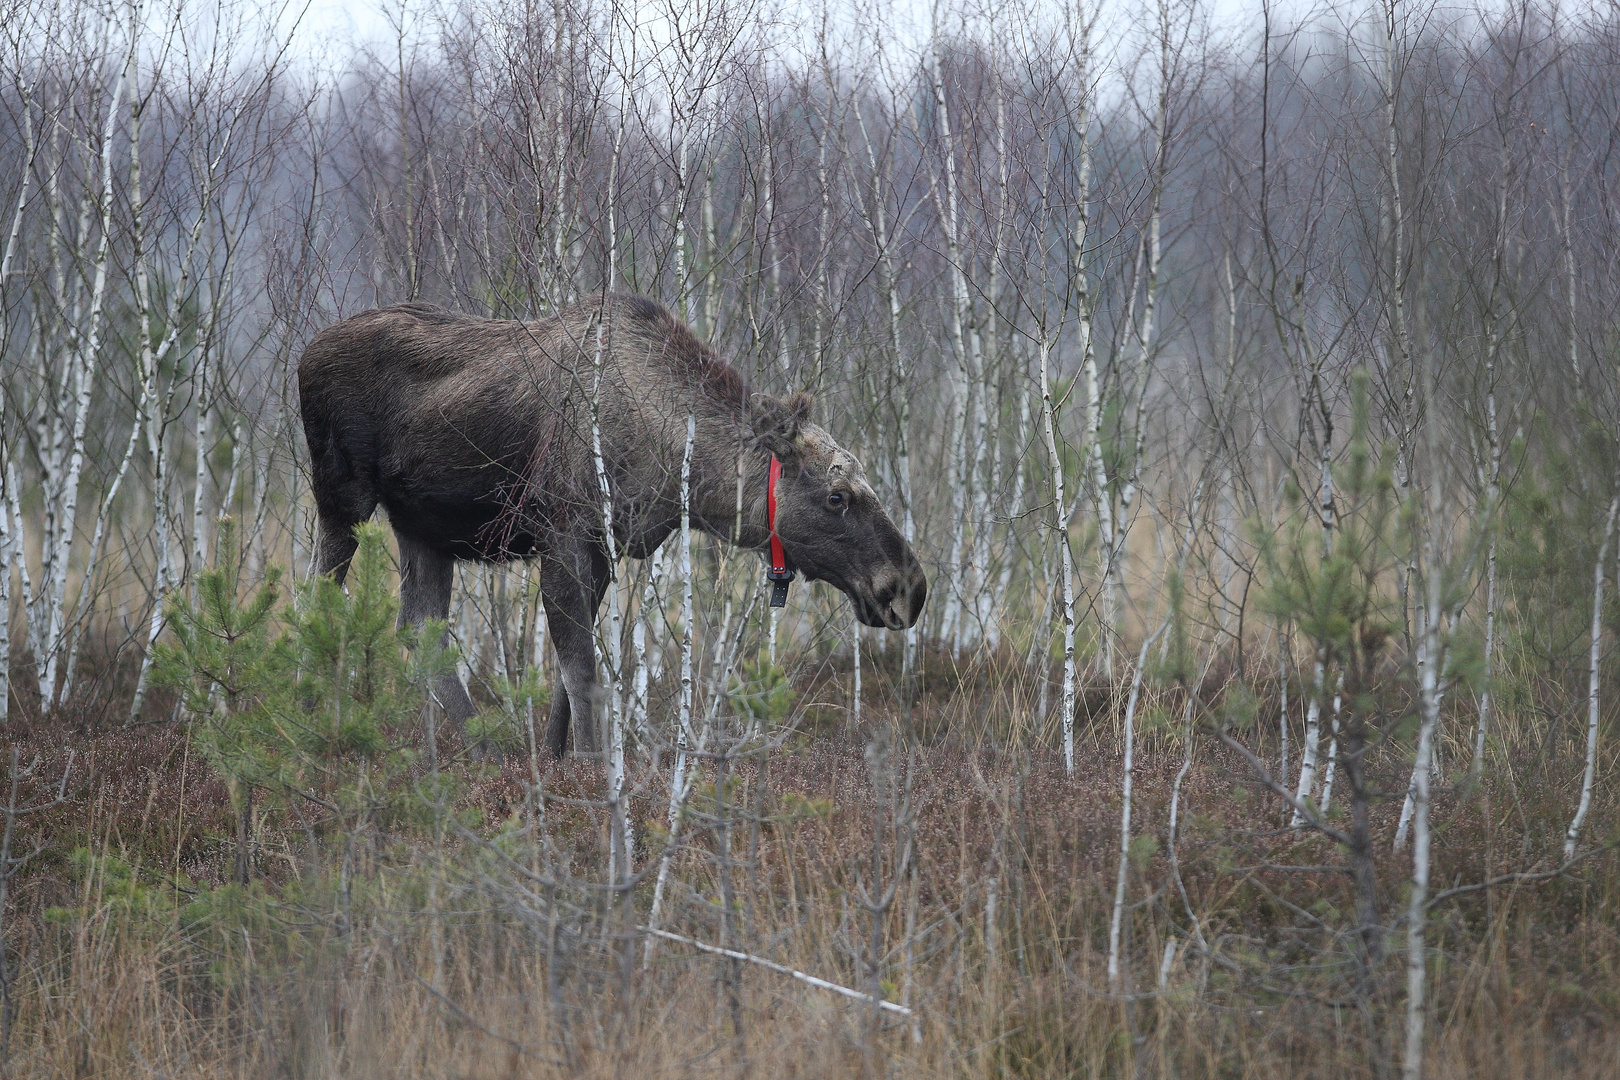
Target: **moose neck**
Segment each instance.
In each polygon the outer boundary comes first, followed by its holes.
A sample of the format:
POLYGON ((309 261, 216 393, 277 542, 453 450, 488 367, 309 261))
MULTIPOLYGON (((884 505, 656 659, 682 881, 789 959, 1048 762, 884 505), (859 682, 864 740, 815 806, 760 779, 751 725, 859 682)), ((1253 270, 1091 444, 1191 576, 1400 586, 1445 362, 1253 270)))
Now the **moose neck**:
POLYGON ((722 468, 704 476, 702 484, 694 483, 693 498, 693 523, 718 539, 749 549, 764 548, 768 542, 766 497, 771 454, 762 448, 744 447, 738 455, 734 442, 732 452, 708 458, 722 464, 722 468), (732 468, 724 470, 723 465, 730 462, 732 468))

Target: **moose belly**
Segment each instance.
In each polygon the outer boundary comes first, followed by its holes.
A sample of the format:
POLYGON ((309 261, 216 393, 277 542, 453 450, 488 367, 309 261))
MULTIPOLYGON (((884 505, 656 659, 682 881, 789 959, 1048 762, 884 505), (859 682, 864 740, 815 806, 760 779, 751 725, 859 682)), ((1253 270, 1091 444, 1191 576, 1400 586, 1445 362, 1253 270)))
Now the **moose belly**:
POLYGON ((471 485, 436 482, 418 477, 401 476, 385 483, 381 499, 394 528, 424 543, 462 559, 495 562, 532 557, 536 548, 536 538, 524 515, 520 515, 509 488, 495 484, 481 485, 469 491, 471 485))

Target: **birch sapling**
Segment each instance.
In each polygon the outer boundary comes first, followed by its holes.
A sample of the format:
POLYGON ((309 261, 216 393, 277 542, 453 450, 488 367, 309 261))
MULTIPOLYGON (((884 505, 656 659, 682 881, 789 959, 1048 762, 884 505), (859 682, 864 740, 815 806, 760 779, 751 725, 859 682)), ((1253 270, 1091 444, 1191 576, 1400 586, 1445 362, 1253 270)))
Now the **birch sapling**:
MULTIPOLYGON (((187 297, 202 237, 213 216, 225 156, 245 112, 235 106, 218 145, 202 153, 192 166, 201 179, 196 206, 175 281, 161 316, 167 329, 161 342, 154 344, 151 337, 154 306, 150 277, 145 201, 141 176, 141 107, 132 108, 130 178, 132 209, 130 232, 135 266, 135 289, 140 331, 139 354, 140 394, 128 454, 139 431, 143 428, 153 471, 152 490, 158 557, 154 585, 155 593, 135 689, 126 723, 133 723, 142 711, 150 677, 154 645, 164 626, 165 597, 176 583, 171 561, 169 453, 165 436, 172 419, 173 402, 182 381, 178 364, 161 394, 161 372, 168 357, 177 347, 182 320, 182 304, 187 297)), ((227 287, 214 293, 205 309, 199 333, 203 367, 227 287)), ((242 245, 228 242, 221 270, 223 281, 229 282, 242 245)), ((198 443, 198 470, 206 466, 206 450, 198 443)), ((103 517, 111 508, 112 490, 101 507, 103 517)))
POLYGON ((11 644, 10 640, 13 535, 9 501, 4 490, 8 482, 7 454, 4 443, 0 440, 0 725, 9 717, 11 644))
MULTIPOLYGON (((638 26, 629 26, 631 50, 622 78, 619 110, 605 193, 607 212, 607 272, 595 326, 594 381, 590 405, 593 462, 597 480, 609 574, 607 638, 611 682, 608 698, 608 801, 611 818, 609 879, 616 894, 630 880, 633 836, 622 794, 625 780, 621 611, 620 589, 613 580, 619 561, 614 527, 613 500, 601 442, 600 399, 607 343, 607 297, 616 285, 618 243, 615 205, 632 80, 636 69, 635 54, 638 26)), ((628 904, 631 898, 626 887, 621 900, 628 904)))
POLYGON ((834 107, 837 98, 836 75, 827 51, 829 6, 823 5, 817 30, 818 62, 823 78, 823 90, 817 110, 817 123, 811 128, 816 147, 817 192, 819 207, 816 235, 816 264, 812 318, 812 372, 810 384, 814 392, 820 392, 824 383, 826 358, 832 335, 830 303, 829 254, 831 245, 830 228, 833 193, 828 177, 828 151, 830 142, 834 107))
POLYGON ((132 118, 131 187, 133 195, 132 238, 135 250, 137 307, 139 312, 140 362, 143 381, 142 398, 146 412, 136 422, 144 424, 148 452, 152 462, 153 511, 157 556, 154 590, 141 663, 126 725, 135 723, 143 707, 154 656, 153 646, 163 630, 166 596, 174 584, 171 561, 170 493, 169 462, 166 437, 169 418, 168 399, 158 397, 161 355, 152 342, 153 302, 149 274, 139 164, 139 112, 132 118))
MULTIPOLYGON (((21 521, 12 521, 10 487, 12 470, 10 452, 4 436, 0 434, 0 724, 4 723, 9 715, 11 638, 11 605, 14 551, 21 551, 17 539, 20 535, 21 521)), ((21 78, 18 87, 23 116, 24 149, 17 200, 4 248, 0 250, 0 352, 7 347, 10 331, 7 288, 22 226, 30 199, 34 165, 38 150, 35 132, 31 83, 21 78)), ((6 413, 6 392, 4 382, 0 380, 0 418, 6 413)), ((24 70, 19 62, 17 71, 24 70)))
POLYGON ((1288 776, 1290 759, 1289 738, 1290 733, 1288 693, 1289 689, 1288 670, 1288 662, 1291 645, 1291 634, 1280 627, 1278 635, 1278 656, 1280 699, 1279 733, 1280 751, 1280 766, 1277 776, 1284 777, 1288 776))
MULTIPOLYGON (((894 429, 894 472, 900 501, 901 533, 909 545, 915 542, 909 433, 912 395, 908 392, 907 363, 902 331, 899 275, 895 259, 896 237, 909 219, 909 213, 891 228, 888 210, 894 156, 892 142, 881 167, 860 100, 851 107, 862 139, 871 180, 870 199, 857 201, 877 257, 878 278, 886 312, 892 379, 887 390, 896 410, 894 429)), ((904 631, 902 662, 902 687, 909 687, 919 631, 914 627, 904 631)), ((896 91, 891 81, 888 90, 886 123, 891 134, 900 128, 896 91)))
POLYGON ((1616 496, 1610 503, 1603 537, 1594 566, 1594 580, 1588 663, 1588 709, 1583 780, 1577 810, 1566 832, 1563 851, 1566 862, 1574 857, 1582 828, 1590 810, 1596 774, 1600 715, 1600 671, 1604 585, 1604 567, 1615 532, 1620 508, 1620 496, 1616 496))
POLYGON ((213 436, 213 401, 210 395, 218 392, 216 387, 210 384, 212 352, 207 343, 200 343, 194 368, 196 384, 195 425, 193 445, 195 450, 190 564, 199 570, 208 564, 207 508, 207 493, 210 481, 209 458, 213 436))
POLYGON ((616 889, 631 876, 630 860, 633 844, 628 815, 623 796, 625 777, 625 747, 622 621, 620 588, 611 579, 618 565, 618 552, 613 527, 613 499, 602 449, 599 407, 604 354, 607 347, 606 315, 604 311, 597 319, 595 361, 596 370, 591 407, 592 450, 602 509, 604 534, 610 577, 608 588, 607 647, 610 687, 608 698, 608 799, 612 821, 609 876, 616 889))
POLYGON ((1164 193, 1168 170, 1170 93, 1176 65, 1180 58, 1180 46, 1173 45, 1169 0, 1159 0, 1158 15, 1159 65, 1157 95, 1151 126, 1154 141, 1150 180, 1150 207, 1147 231, 1140 250, 1145 259, 1145 277, 1141 323, 1136 327, 1137 359, 1133 390, 1135 397, 1134 418, 1129 436, 1132 450, 1120 470, 1118 489, 1119 508, 1114 518, 1114 533, 1109 539, 1104 587, 1116 598, 1111 609, 1117 620, 1122 610, 1120 601, 1125 589, 1123 574, 1133 513, 1139 492, 1147 432, 1146 415, 1149 382, 1152 377, 1157 349, 1155 336, 1159 284, 1162 265, 1162 224, 1164 193))
MULTIPOLYGON (((1322 534, 1320 564, 1324 572, 1333 554, 1334 518, 1334 488, 1332 468, 1332 417, 1323 386, 1320 356, 1314 350, 1306 349, 1310 369, 1308 403, 1302 402, 1305 411, 1317 411, 1322 429, 1318 437, 1315 433, 1315 424, 1310 426, 1319 456, 1320 474, 1320 525, 1322 534)), ((1307 706, 1305 730, 1301 749, 1302 755, 1296 798, 1301 804, 1310 798, 1314 790, 1321 743, 1321 712, 1326 689, 1328 642, 1319 638, 1316 642, 1312 673, 1313 679, 1307 706)), ((1291 816, 1290 827, 1298 829, 1303 825, 1303 819, 1297 808, 1291 816)), ((1337 706, 1334 718, 1336 747, 1337 706)))
POLYGON ((852 633, 853 682, 851 701, 851 713, 854 723, 858 725, 862 719, 862 644, 861 625, 858 620, 852 618, 852 633))
MULTIPOLYGON (((1440 472, 1433 360, 1426 357, 1422 370, 1424 398, 1428 411, 1422 434, 1428 489, 1422 546, 1425 577, 1424 617, 1418 644, 1420 724, 1417 753, 1409 793, 1413 839, 1411 883, 1407 914, 1407 990, 1405 1043, 1402 1062, 1403 1080, 1421 1080, 1426 1016, 1427 965, 1426 936, 1430 866, 1431 771, 1439 732, 1448 641, 1446 613, 1443 609, 1442 522, 1446 511, 1444 478, 1440 472)), ((1612 532, 1614 513, 1611 509, 1610 528, 1612 532)), ((1389 10, 1393 29, 1393 3, 1389 10)))
POLYGON ((1114 899, 1110 922, 1107 967, 1108 986, 1111 992, 1118 992, 1121 974, 1121 948, 1122 926, 1131 852, 1134 766, 1134 721, 1150 646, 1170 627, 1168 620, 1142 642, 1133 674, 1124 720, 1124 756, 1122 768, 1122 799, 1120 833, 1119 860, 1114 899))
POLYGON ((647 922, 649 936, 644 946, 643 967, 650 965, 664 895, 681 821, 681 812, 689 793, 690 752, 696 750, 699 754, 705 750, 709 732, 707 723, 701 737, 695 736, 692 728, 694 693, 693 623, 695 612, 691 551, 691 466, 695 436, 695 415, 689 415, 681 473, 681 509, 678 571, 682 585, 681 616, 682 629, 679 706, 675 736, 676 755, 670 778, 667 817, 668 838, 660 860, 647 922))
MULTIPOLYGON (((72 331, 74 400, 72 424, 65 471, 51 508, 56 526, 49 545, 42 554, 40 597, 46 601, 45 617, 38 640, 44 650, 36 650, 41 706, 47 711, 59 704, 57 689, 58 668, 66 645, 65 595, 75 531, 75 523, 93 393, 98 373, 113 221, 114 174, 112 155, 115 133, 126 89, 138 78, 137 59, 141 6, 131 5, 126 55, 108 107, 99 150, 100 187, 95 203, 99 234, 95 253, 87 331, 81 334, 77 327, 72 331)), ((133 94, 131 139, 139 153, 139 97, 133 94)), ((131 187, 138 193, 138 172, 131 187)))
POLYGON ((1498 544, 1502 454, 1500 423, 1497 406, 1498 360, 1501 354, 1502 327, 1497 311, 1506 271, 1510 139, 1508 129, 1503 126, 1498 155, 1498 178, 1492 258, 1492 282, 1485 305, 1486 337, 1485 369, 1487 454, 1485 484, 1485 504, 1479 513, 1488 532, 1486 560, 1486 598, 1484 638, 1477 724, 1469 772, 1470 784, 1476 786, 1481 778, 1494 701, 1492 695, 1497 604, 1498 544))
POLYGON ((1338 761, 1340 726, 1340 716, 1344 678, 1342 670, 1337 673, 1330 717, 1330 738, 1323 783, 1320 808, 1322 813, 1326 814, 1331 804, 1332 793, 1338 761))
POLYGON ((965 556, 969 510, 969 489, 975 480, 967 466, 966 448, 969 402, 974 374, 978 367, 978 337, 973 322, 961 232, 956 151, 942 71, 938 0, 931 5, 930 73, 945 184, 943 193, 933 184, 936 207, 945 240, 950 292, 947 326, 956 363, 952 368, 952 407, 948 449, 950 459, 951 537, 945 562, 948 578, 942 590, 946 598, 940 631, 943 641, 957 643, 964 618, 965 556))
POLYGON ((662 636, 663 609, 660 590, 666 563, 665 549, 661 546, 647 563, 647 576, 632 630, 632 653, 636 666, 632 684, 630 711, 630 723, 644 746, 652 745, 652 734, 649 725, 649 689, 651 681, 661 674, 663 653, 662 636))
MULTIPOLYGON (((1053 493, 1053 542, 1057 545, 1063 631, 1063 688, 1061 722, 1063 754, 1066 776, 1074 776, 1074 716, 1076 696, 1075 605, 1074 571, 1064 511, 1066 505, 1064 474, 1057 436, 1056 408, 1049 371, 1049 360, 1056 337, 1041 333, 1037 341, 1037 356, 1042 402, 1043 437, 1046 446, 1053 493)), ((1043 683, 1045 679, 1046 658, 1041 659, 1043 683)))
MULTIPOLYGON (((958 651, 984 643, 994 649, 1000 638, 1000 606, 990 580, 994 526, 991 496, 1004 490, 1001 469, 1003 439, 991 424, 992 413, 998 421, 1002 413, 1000 328, 996 308, 1005 301, 1002 293, 1010 207, 1009 161, 1007 143, 1006 97, 1000 50, 993 52, 991 77, 995 114, 996 195, 987 277, 987 302, 978 354, 974 412, 974 455, 971 465, 974 481, 972 497, 972 543, 968 566, 968 592, 972 599, 972 618, 965 621, 958 651), (994 445, 988 476, 985 472, 985 457, 994 445)), ((997 8, 992 6, 989 17, 992 36, 998 37, 997 8)), ((1019 504, 1015 498, 1011 505, 1015 514, 1019 504)), ((1017 395, 1027 404, 1027 395, 1017 395)))
MULTIPOLYGON (((1091 113, 1092 98, 1091 35, 1098 10, 1076 2, 1069 32, 1076 58, 1077 108, 1075 124, 1079 158, 1075 174, 1075 222, 1070 240, 1069 269, 1075 307, 1076 343, 1080 356, 1086 394, 1088 427, 1083 456, 1089 468, 1092 493, 1099 515, 1099 536, 1110 536, 1112 528, 1102 447, 1102 397, 1093 338, 1093 305, 1088 265, 1092 162, 1091 113)), ((1067 539, 1070 506, 1060 498, 1056 504, 1060 525, 1060 566, 1065 598, 1065 768, 1072 776, 1073 668, 1073 587, 1074 569, 1067 539)), ((1102 639, 1105 676, 1112 682, 1114 667, 1114 629, 1106 595, 1102 639)), ((1050 387, 1043 387, 1043 401, 1050 403, 1050 387)), ((1049 435, 1049 457, 1054 440, 1049 435)), ((1061 478, 1061 465, 1054 472, 1061 478)))
POLYGON ((1572 218, 1573 198, 1569 172, 1570 161, 1577 143, 1572 137, 1561 164, 1558 188, 1560 203, 1560 231, 1565 265, 1566 297, 1566 314, 1568 329, 1568 358, 1572 374, 1578 385, 1581 376, 1577 317, 1578 311, 1578 289, 1579 279, 1574 248, 1572 218))
MULTIPOLYGON (((1001 638, 1001 612, 1005 609, 1016 561, 1013 546, 1014 537, 1009 533, 1003 548, 999 575, 990 599, 986 620, 987 642, 993 652, 999 646, 1001 638)), ((1026 461, 1020 454, 1011 465, 1013 486, 1009 503, 1011 517, 1015 519, 1023 515, 1026 489, 1026 461)), ((1022 448, 1029 445, 1029 431, 1031 419, 1029 395, 1021 392, 1017 394, 1019 404, 1019 416, 1015 446, 1022 448)), ((997 453, 997 465, 994 471, 999 483, 1002 475, 999 463, 1001 450, 998 442, 997 453)))
MULTIPOLYGON (((1178 831, 1183 782, 1189 773, 1193 762, 1194 738, 1193 718, 1199 695, 1213 659, 1213 653, 1210 660, 1205 664, 1197 683, 1186 696, 1182 723, 1185 745, 1183 762, 1173 782, 1167 834, 1167 854, 1171 870, 1194 941, 1207 962, 1209 947, 1202 931, 1201 921, 1192 907, 1181 872, 1178 851, 1178 831)), ((1167 981, 1167 967, 1161 967, 1159 989, 1163 990, 1167 981)), ((1175 943, 1173 938, 1167 945, 1166 958, 1172 957, 1167 948, 1175 943)))

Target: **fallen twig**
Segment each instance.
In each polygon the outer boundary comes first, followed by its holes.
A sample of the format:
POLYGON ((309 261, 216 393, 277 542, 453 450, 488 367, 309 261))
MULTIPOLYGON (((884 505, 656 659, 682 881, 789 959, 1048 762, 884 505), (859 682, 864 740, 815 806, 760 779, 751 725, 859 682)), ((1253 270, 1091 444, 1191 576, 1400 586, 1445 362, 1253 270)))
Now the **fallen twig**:
POLYGON ((852 999, 875 1004, 880 1008, 904 1016, 912 1016, 914 1011, 906 1006, 880 999, 875 999, 870 995, 808 974, 751 954, 708 944, 688 937, 663 930, 643 926, 638 928, 643 932, 667 940, 688 945, 705 952, 755 964, 822 989, 828 990, 852 999))

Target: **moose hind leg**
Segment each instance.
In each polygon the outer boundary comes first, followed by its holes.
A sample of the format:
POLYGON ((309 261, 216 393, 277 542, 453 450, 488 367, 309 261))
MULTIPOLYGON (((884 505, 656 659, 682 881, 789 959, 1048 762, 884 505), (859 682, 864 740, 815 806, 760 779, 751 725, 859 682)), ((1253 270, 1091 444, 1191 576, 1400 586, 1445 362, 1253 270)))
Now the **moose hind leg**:
POLYGON ((358 546, 354 533, 355 527, 371 518, 378 504, 378 498, 371 482, 348 469, 346 459, 332 452, 330 447, 312 442, 312 483, 317 512, 316 571, 320 574, 332 574, 340 584, 344 581, 352 557, 358 546))
POLYGON ((316 574, 333 574, 339 585, 343 583, 352 557, 358 546, 354 533, 354 527, 362 518, 355 521, 344 521, 324 513, 318 515, 316 547, 316 574))
MULTIPOLYGON (((432 548, 396 530, 395 534, 400 554, 401 590, 400 627, 420 626, 428 619, 448 620, 455 562, 452 556, 432 548)), ((450 672, 436 678, 430 691, 460 735, 464 735, 466 722, 476 711, 469 694, 456 673, 450 672)), ((448 626, 440 640, 441 646, 448 641, 448 626)))

